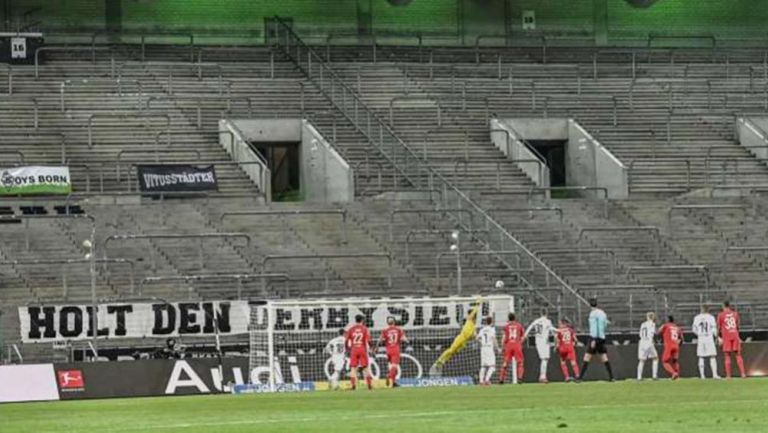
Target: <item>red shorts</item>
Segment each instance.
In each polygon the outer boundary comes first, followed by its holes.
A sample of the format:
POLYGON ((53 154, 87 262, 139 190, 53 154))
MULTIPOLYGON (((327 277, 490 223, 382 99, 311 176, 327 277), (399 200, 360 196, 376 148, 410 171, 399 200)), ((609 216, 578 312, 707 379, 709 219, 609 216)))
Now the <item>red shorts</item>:
POLYGON ((728 338, 724 338, 722 348, 723 352, 727 353, 736 352, 741 352, 741 342, 739 338, 735 337, 728 338))
POLYGON ((662 362, 666 363, 670 361, 671 360, 678 360, 679 358, 679 347, 671 346, 673 347, 665 347, 664 350, 662 358, 662 362))
POLYGON ((362 349, 363 350, 355 350, 351 351, 350 356, 350 367, 363 367, 363 368, 367 367, 369 362, 368 355, 366 350, 362 349))
POLYGON ((388 363, 390 364, 399 365, 400 361, 401 353, 399 349, 387 349, 387 355, 388 363))
POLYGON ((571 347, 567 348, 559 349, 558 351, 561 361, 575 361, 576 359, 576 353, 574 347, 571 347))
POLYGON ((523 353, 521 345, 507 345, 504 349, 504 364, 509 365, 514 357, 515 361, 519 364, 523 362, 523 353))

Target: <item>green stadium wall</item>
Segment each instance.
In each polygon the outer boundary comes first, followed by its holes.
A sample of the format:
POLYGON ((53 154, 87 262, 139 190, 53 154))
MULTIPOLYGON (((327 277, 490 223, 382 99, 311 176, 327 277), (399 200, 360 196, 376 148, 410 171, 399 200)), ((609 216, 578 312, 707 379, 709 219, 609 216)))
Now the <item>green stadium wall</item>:
MULTIPOLYGON (((707 43, 707 37, 714 36, 717 40, 738 39, 766 40, 768 36, 764 23, 768 21, 768 0, 659 0, 647 7, 634 7, 625 0, 413 0, 402 6, 394 6, 386 0, 53 0, 0 0, 0 24, 7 30, 16 29, 18 23, 38 23, 41 30, 55 34, 86 34, 101 31, 194 33, 202 38, 238 35, 256 42, 262 42, 265 19, 274 16, 291 17, 298 32, 307 38, 343 40, 345 35, 365 38, 372 34, 382 37, 400 36, 404 43, 416 43, 416 35, 423 34, 425 43, 474 45, 477 35, 498 35, 500 41, 537 40, 543 35, 553 39, 576 40, 588 43, 619 45, 631 40, 636 44, 649 41, 649 36, 673 44, 707 43), (522 15, 525 10, 535 11, 536 31, 528 32, 522 30, 522 15)), ((654 0, 629 0, 635 3, 654 0)))

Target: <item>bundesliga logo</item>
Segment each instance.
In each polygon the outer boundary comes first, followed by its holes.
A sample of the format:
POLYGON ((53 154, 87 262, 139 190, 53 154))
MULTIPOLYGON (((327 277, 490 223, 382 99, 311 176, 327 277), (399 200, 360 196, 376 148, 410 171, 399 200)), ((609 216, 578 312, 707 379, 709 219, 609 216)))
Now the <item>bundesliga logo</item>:
POLYGON ((85 387, 83 374, 81 370, 67 370, 65 371, 60 371, 57 373, 59 386, 62 391, 83 391, 85 387))

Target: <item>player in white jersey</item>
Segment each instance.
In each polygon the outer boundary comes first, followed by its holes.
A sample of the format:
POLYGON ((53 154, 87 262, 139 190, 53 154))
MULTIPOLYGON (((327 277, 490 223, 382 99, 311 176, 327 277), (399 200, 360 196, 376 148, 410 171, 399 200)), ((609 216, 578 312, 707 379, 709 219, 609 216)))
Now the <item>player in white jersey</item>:
POLYGON ((642 324, 639 331, 638 356, 639 360, 637 370, 637 381, 642 380, 645 363, 648 359, 652 360, 652 379, 658 380, 658 368, 659 364, 657 351, 655 346, 654 337, 656 333, 655 313, 649 312, 647 315, 647 321, 642 324))
POLYGON ((487 317, 484 321, 484 326, 478 332, 476 338, 480 345, 481 359, 480 365, 479 380, 480 385, 490 385, 492 377, 495 371, 496 365, 496 353, 500 351, 499 345, 496 336, 496 330, 493 325, 493 317, 487 317))
POLYGON ((339 379, 345 367, 346 361, 345 353, 346 349, 345 338, 345 329, 339 329, 339 335, 328 342, 325 348, 325 352, 331 355, 330 364, 332 371, 330 378, 331 389, 339 389, 339 379))
POLYGON ((709 312, 709 307, 705 305, 701 307, 701 313, 694 318, 692 329, 693 333, 697 336, 697 355, 699 359, 698 364, 701 379, 706 379, 705 370, 705 358, 709 358, 710 366, 713 378, 718 379, 720 378, 717 371, 717 362, 716 358, 717 352, 715 341, 717 334, 717 326, 715 318, 709 312))
POLYGON ((523 338, 523 342, 532 332, 534 335, 536 348, 541 362, 540 369, 539 382, 544 383, 548 383, 547 374, 547 366, 550 356, 550 346, 549 342, 550 338, 556 331, 551 321, 547 316, 547 309, 542 309, 540 317, 532 322, 528 327, 523 338))

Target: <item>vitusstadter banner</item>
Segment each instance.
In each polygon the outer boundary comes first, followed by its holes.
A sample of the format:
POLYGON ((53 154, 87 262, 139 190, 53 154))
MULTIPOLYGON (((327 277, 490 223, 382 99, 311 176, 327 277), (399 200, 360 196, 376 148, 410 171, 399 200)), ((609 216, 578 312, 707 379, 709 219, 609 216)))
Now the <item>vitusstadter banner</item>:
MULTIPOLYGON (((140 338, 153 337, 160 338, 184 335, 197 336, 216 335, 231 335, 247 333, 250 313, 250 308, 247 301, 215 302, 143 303, 114 303, 98 305, 98 336, 104 338, 140 338)), ((90 339, 94 333, 92 326, 92 307, 87 305, 56 305, 54 306, 29 306, 19 307, 20 332, 22 341, 27 343, 90 339)))
POLYGON ((0 169, 0 195, 20 195, 43 194, 68 194, 72 191, 70 174, 68 167, 53 166, 27 166, 2 169, 0 169))
POLYGON ((137 168, 139 180, 139 187, 141 191, 148 192, 185 192, 208 191, 216 191, 218 188, 216 172, 213 165, 202 167, 197 167, 190 165, 139 165, 137 168))

